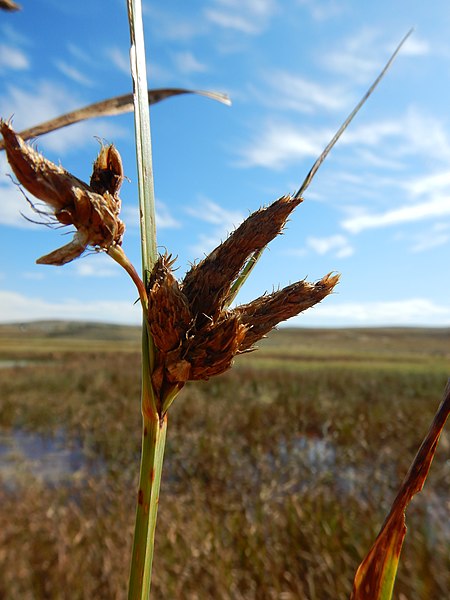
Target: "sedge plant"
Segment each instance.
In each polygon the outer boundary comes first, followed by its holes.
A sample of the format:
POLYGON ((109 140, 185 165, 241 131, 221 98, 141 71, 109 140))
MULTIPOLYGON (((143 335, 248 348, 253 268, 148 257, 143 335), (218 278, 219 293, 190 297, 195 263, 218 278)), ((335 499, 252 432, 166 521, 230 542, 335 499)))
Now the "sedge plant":
MULTIPOLYGON (((77 258, 87 249, 103 251, 125 269, 136 286, 142 308, 142 390, 141 394, 142 436, 141 459, 128 596, 129 600, 145 600, 149 599, 158 504, 169 408, 187 381, 206 380, 229 369, 235 356, 255 349, 255 344, 280 322, 298 314, 318 303, 332 292, 340 275, 329 273, 313 284, 302 280, 243 305, 232 308, 234 300, 268 243, 282 231, 291 213, 303 200, 303 196, 325 158, 384 75, 410 33, 404 38, 378 77, 326 147, 295 194, 282 196, 272 204, 253 213, 222 243, 200 262, 192 266, 182 281, 177 281, 173 271, 174 260, 170 254, 157 255, 155 211, 149 110, 148 104, 189 90, 162 90, 149 92, 147 82, 141 0, 128 0, 130 35, 130 60, 133 88, 141 236, 142 276, 124 253, 121 242, 126 228, 120 217, 120 189, 124 177, 120 155, 115 145, 102 146, 94 165, 89 184, 85 183, 62 167, 50 162, 25 142, 25 138, 61 127, 98 114, 115 114, 131 109, 131 96, 127 95, 92 105, 31 129, 20 135, 14 131, 10 122, 2 120, 0 126, 9 163, 22 187, 44 203, 44 209, 33 206, 39 215, 57 224, 74 226, 76 232, 68 244, 38 259, 39 264, 62 265, 77 258)), ((404 533, 404 511, 413 494, 423 485, 439 435, 449 411, 450 399, 448 393, 402 487, 377 541, 356 574, 352 599, 390 599, 404 533)), ((228 101, 222 94, 200 92, 222 101, 228 101)))

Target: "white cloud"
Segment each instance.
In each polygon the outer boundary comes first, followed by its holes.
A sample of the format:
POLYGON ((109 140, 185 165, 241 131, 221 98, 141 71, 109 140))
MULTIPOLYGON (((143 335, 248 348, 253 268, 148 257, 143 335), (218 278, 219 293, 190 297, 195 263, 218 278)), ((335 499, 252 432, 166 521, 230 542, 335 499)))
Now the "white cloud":
POLYGON ((2 308, 0 316, 0 321, 5 323, 52 319, 67 319, 95 321, 117 323, 140 324, 142 312, 138 303, 134 305, 134 300, 126 301, 95 301, 68 299, 51 302, 38 297, 34 297, 29 294, 23 295, 13 291, 3 290, 0 294, 0 304, 2 308))
POLYGON ((187 51, 173 53, 173 60, 177 70, 184 74, 188 74, 204 72, 208 70, 207 66, 203 63, 198 60, 191 52, 187 51))
POLYGON ((254 35, 262 32, 266 27, 270 18, 275 11, 276 5, 274 0, 214 0, 213 6, 205 10, 205 16, 213 24, 226 29, 234 30, 241 33, 254 35))
POLYGON ((343 228, 350 232, 355 234, 365 230, 395 225, 403 223, 419 221, 427 219, 446 216, 450 215, 450 195, 445 196, 436 196, 429 200, 418 203, 406 205, 379 213, 371 213, 358 211, 358 213, 345 219, 341 224, 343 228))
POLYGON ((197 244, 191 248, 198 256, 203 255, 209 252, 232 232, 243 221, 243 216, 240 211, 228 210, 216 203, 208 199, 203 199, 198 207, 188 207, 185 212, 198 219, 214 226, 213 231, 208 234, 200 234, 197 244))
POLYGON ((305 113, 311 113, 326 110, 332 111, 341 110, 347 108, 351 105, 351 99, 349 94, 340 86, 318 83, 300 76, 292 74, 282 70, 276 70, 266 74, 266 80, 271 90, 259 94, 259 98, 263 103, 280 110, 293 110, 305 113))
POLYGON ((319 254, 322 255, 332 252, 339 258, 344 258, 350 256, 354 253, 354 249, 351 245, 346 237, 340 234, 336 234, 331 236, 319 238, 320 237, 308 237, 306 241, 307 246, 319 254))
POLYGON ((75 58, 91 65, 93 62, 93 56, 77 45, 72 43, 68 43, 67 47, 71 55, 75 58))
MULTIPOLYGON (((75 96, 73 92, 65 89, 59 82, 58 84, 48 81, 41 81, 36 83, 35 87, 26 90, 13 85, 7 86, 0 98, 0 114, 6 116, 14 115, 13 126, 19 131, 63 114, 86 104, 75 96)), ((58 130, 39 139, 39 146, 59 153, 63 153, 71 149, 83 147, 88 142, 92 141, 94 135, 106 139, 116 139, 129 133, 106 119, 96 119, 88 122, 84 122, 58 130)))
MULTIPOLYGON (((157 228, 166 229, 174 229, 182 227, 180 221, 175 218, 166 204, 157 199, 156 202, 156 224, 157 228)), ((125 222, 127 229, 138 228, 140 223, 139 214, 139 208, 136 204, 132 206, 126 205, 122 206, 121 215, 122 220, 125 222)))
POLYGON ((0 71, 5 70, 25 70, 29 68, 29 62, 28 58, 24 52, 17 48, 6 44, 0 44, 0 71))
POLYGON ((414 252, 421 252, 436 248, 445 244, 449 243, 450 239, 450 232, 440 232, 429 235, 429 233, 423 234, 417 238, 415 243, 411 249, 414 252))
POLYGON ((111 47, 106 50, 106 56, 120 72, 130 76, 130 63, 129 54, 121 48, 117 47, 111 47))
POLYGON ((286 325, 313 326, 334 326, 338 327, 351 326, 450 326, 450 305, 438 304, 427 298, 407 298, 402 300, 369 302, 356 302, 340 303, 334 298, 329 298, 312 309, 288 321, 286 325))
POLYGON ((291 163, 296 163, 305 158, 317 158, 333 134, 330 130, 297 129, 288 123, 282 123, 270 120, 256 132, 252 140, 239 150, 240 158, 239 165, 247 167, 257 166, 277 170, 291 163))
POLYGON ((414 34, 409 37, 402 48, 401 52, 402 56, 424 56, 430 53, 430 46, 427 40, 421 39, 415 31, 414 34))
POLYGON ((396 238, 402 240, 412 243, 410 247, 412 252, 417 253, 431 250, 449 243, 450 241, 450 221, 446 222, 433 223, 433 226, 413 235, 409 235, 403 232, 397 234, 396 238))
MULTIPOLYGON (((144 4, 143 13, 148 18, 147 22, 153 33, 166 41, 178 42, 182 41, 185 42, 205 32, 204 20, 191 12, 189 19, 185 18, 177 13, 162 10, 159 6, 144 4)), ((191 5, 189 10, 192 11, 191 5)))
MULTIPOLYGON (((358 152, 359 169, 366 158, 369 165, 373 166, 373 156, 366 150, 374 151, 383 158, 382 165, 386 167, 391 163, 392 169, 399 169, 408 157, 419 157, 430 163, 450 163, 450 139, 443 121, 433 116, 422 113, 411 107, 401 117, 370 122, 362 125, 352 124, 339 141, 339 146, 354 147, 358 152)), ((240 149, 241 166, 261 166, 274 170, 283 168, 291 163, 296 163, 306 157, 317 158, 338 128, 334 130, 322 128, 303 128, 291 123, 268 120, 264 123, 255 125, 255 132, 252 140, 240 149)))
POLYGON ((379 38, 379 34, 373 29, 364 28, 335 47, 321 58, 321 62, 325 68, 333 73, 333 75, 339 74, 344 75, 354 81, 362 83, 373 77, 382 68, 382 63, 386 58, 380 49, 379 38))
POLYGON ((103 252, 95 252, 82 257, 79 260, 72 262, 74 274, 81 277, 103 277, 108 278, 117 276, 119 273, 119 267, 112 259, 103 252))
POLYGON ((92 86, 93 84, 91 80, 87 76, 77 69, 71 65, 62 60, 56 60, 55 64, 59 71, 72 80, 77 83, 87 86, 92 86))
POLYGON ((379 146, 383 143, 391 142, 391 145, 386 148, 394 158, 413 156, 422 156, 429 160, 434 159, 447 164, 450 160, 450 140, 443 120, 410 107, 406 110, 404 114, 394 119, 386 119, 362 125, 354 124, 345 134, 339 143, 348 145, 353 144, 370 147, 379 146))
POLYGON ((414 178, 405 183, 405 187, 408 193, 416 197, 426 195, 428 196, 438 192, 448 191, 450 195, 450 171, 444 170, 432 174, 414 178))
POLYGON ((337 16, 346 11, 346 3, 338 0, 297 0, 297 3, 302 6, 305 6, 310 13, 313 19, 319 21, 323 21, 337 16))

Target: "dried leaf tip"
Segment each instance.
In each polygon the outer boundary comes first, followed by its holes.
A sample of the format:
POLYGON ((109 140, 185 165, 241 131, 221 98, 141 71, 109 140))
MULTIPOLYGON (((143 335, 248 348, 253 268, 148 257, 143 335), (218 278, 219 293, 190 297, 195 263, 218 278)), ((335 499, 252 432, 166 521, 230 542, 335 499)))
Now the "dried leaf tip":
POLYGON ((0 120, 0 130, 3 136, 8 160, 19 182, 25 189, 47 205, 47 211, 35 209, 38 214, 46 216, 63 225, 73 225, 77 229, 72 242, 37 260, 41 264, 62 265, 78 257, 89 247, 101 250, 107 250, 113 245, 121 245, 125 227, 119 218, 120 208, 120 200, 118 193, 123 180, 123 173, 120 155, 114 146, 102 147, 93 169, 90 185, 85 183, 61 167, 48 160, 19 137, 7 122, 0 120))
POLYGON ((18 4, 12 0, 0 0, 0 8, 1 10, 12 11, 16 11, 21 10, 21 5, 18 4))

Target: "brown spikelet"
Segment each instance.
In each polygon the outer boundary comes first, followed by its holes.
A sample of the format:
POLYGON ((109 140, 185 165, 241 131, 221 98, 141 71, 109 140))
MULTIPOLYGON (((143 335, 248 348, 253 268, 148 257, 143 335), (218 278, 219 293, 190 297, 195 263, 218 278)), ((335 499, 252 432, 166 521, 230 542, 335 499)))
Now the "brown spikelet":
POLYGON ((90 181, 90 187, 97 193, 101 195, 107 192, 114 197, 118 196, 124 177, 121 156, 113 144, 106 146, 102 146, 101 150, 93 166, 93 170, 90 181))
POLYGON ((233 309, 226 309, 226 300, 235 279, 247 257, 263 246, 281 231, 291 211, 301 200, 287 196, 277 200, 274 204, 251 215, 232 235, 197 266, 191 268, 182 283, 178 282, 172 272, 173 261, 170 255, 159 256, 150 276, 148 288, 148 323, 156 348, 154 370, 152 376, 153 389, 160 406, 164 405, 165 395, 173 392, 174 388, 180 389, 188 380, 206 380, 229 369, 236 355, 251 349, 253 345, 280 322, 296 315, 319 302, 331 292, 338 281, 339 276, 329 274, 314 284, 302 281, 233 309))
POLYGON ((339 275, 328 274, 313 285, 303 280, 295 283, 269 295, 262 296, 248 304, 237 307, 236 312, 242 321, 248 328, 239 348, 240 352, 250 348, 279 323, 293 317, 318 303, 332 292, 339 279, 339 275))
POLYGON ((239 349, 239 347, 243 340, 247 329, 240 321, 238 315, 231 312, 223 314, 220 320, 205 327, 197 333, 187 358, 191 365, 190 380, 206 380, 215 375, 220 374, 230 368, 233 360, 239 349))
POLYGON ((171 271, 171 259, 169 255, 160 256, 155 265, 150 278, 148 296, 148 319, 151 332, 156 346, 161 352, 166 353, 179 347, 185 340, 192 318, 187 301, 171 271))
POLYGON ((303 199, 289 196, 283 196, 271 205, 255 212, 246 219, 229 237, 197 265, 193 266, 187 274, 183 283, 183 291, 189 301, 193 313, 213 318, 222 310, 230 293, 231 286, 250 256, 255 252, 262 249, 277 235, 281 232, 290 214, 303 199))
POLYGON ((106 250, 112 245, 121 245, 125 227, 119 218, 120 204, 118 193, 123 177, 120 155, 112 145, 102 149, 95 164, 92 178, 93 186, 88 185, 61 167, 46 159, 31 146, 25 143, 6 122, 0 120, 0 130, 4 138, 8 160, 19 182, 33 195, 47 204, 49 208, 49 213, 38 212, 52 217, 64 225, 74 225, 77 230, 72 241, 63 247, 41 258, 37 262, 43 264, 62 265, 78 257, 89 246, 100 249, 106 250))

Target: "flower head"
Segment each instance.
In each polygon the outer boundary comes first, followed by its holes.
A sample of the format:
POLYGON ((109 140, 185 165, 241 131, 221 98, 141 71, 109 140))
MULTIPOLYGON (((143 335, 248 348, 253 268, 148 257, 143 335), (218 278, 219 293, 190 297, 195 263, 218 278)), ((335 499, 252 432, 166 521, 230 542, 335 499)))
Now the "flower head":
POLYGON ((122 165, 120 155, 114 146, 103 146, 94 164, 91 180, 89 185, 79 179, 60 166, 56 165, 45 158, 31 146, 27 144, 13 130, 7 122, 0 120, 0 130, 3 136, 8 160, 19 182, 29 192, 46 204, 46 212, 35 208, 39 214, 49 216, 63 225, 73 225, 76 229, 73 239, 66 245, 37 260, 41 264, 62 265, 78 257, 89 247, 106 250, 111 246, 121 244, 125 227, 119 216, 121 202, 118 194, 123 178, 122 165))
POLYGON ((249 303, 233 309, 229 307, 234 283, 251 257, 282 231, 289 215, 302 200, 294 197, 284 196, 268 207, 257 211, 251 215, 221 244, 197 265, 193 266, 180 283, 172 272, 173 260, 169 255, 160 256, 151 273, 148 289, 148 324, 156 349, 156 362, 152 379, 156 397, 163 401, 166 394, 175 387, 181 388, 187 380, 208 379, 229 369, 236 355, 254 349, 254 344, 279 323, 315 305, 332 292, 339 279, 338 275, 329 274, 313 284, 303 280, 270 294, 264 295, 249 303))

